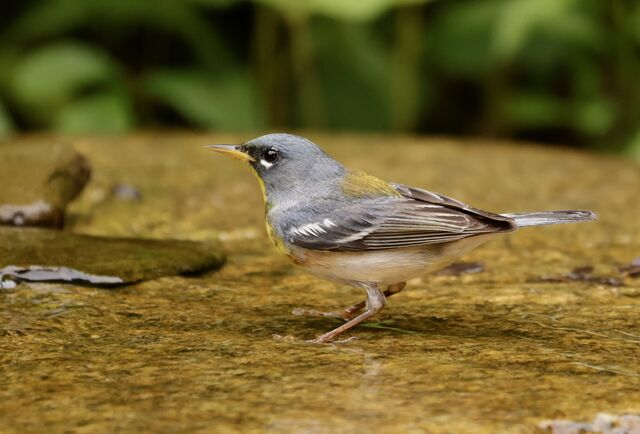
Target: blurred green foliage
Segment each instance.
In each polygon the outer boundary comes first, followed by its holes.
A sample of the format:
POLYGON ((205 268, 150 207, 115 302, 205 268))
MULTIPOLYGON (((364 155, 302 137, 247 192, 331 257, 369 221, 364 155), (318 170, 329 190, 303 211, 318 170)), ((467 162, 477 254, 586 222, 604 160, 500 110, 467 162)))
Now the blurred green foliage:
POLYGON ((300 128, 365 130, 497 136, 565 143, 622 151, 640 158, 640 2, 636 0, 442 0, 152 0, 46 0, 14 2, 5 6, 0 22, 0 136, 31 129, 52 129, 65 132, 123 132, 135 128, 184 127, 223 130, 252 130, 300 128))

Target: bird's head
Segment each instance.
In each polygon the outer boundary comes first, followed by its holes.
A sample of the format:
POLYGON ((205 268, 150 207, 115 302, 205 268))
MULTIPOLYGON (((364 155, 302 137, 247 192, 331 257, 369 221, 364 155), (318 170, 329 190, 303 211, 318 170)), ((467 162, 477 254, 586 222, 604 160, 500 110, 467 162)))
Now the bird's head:
POLYGON ((277 194, 298 193, 307 193, 320 183, 337 178, 343 175, 345 171, 344 167, 330 157, 314 143, 302 137, 288 134, 270 134, 262 136, 239 145, 210 145, 206 147, 217 152, 224 153, 249 164, 263 183, 267 197, 277 194))

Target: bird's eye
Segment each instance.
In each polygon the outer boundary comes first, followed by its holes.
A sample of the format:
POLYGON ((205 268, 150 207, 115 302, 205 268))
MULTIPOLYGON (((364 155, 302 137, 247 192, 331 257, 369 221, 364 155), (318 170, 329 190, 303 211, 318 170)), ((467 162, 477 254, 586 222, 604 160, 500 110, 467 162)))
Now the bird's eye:
POLYGON ((279 158, 279 154, 277 150, 273 148, 270 148, 264 152, 263 158, 266 162, 274 164, 279 158))

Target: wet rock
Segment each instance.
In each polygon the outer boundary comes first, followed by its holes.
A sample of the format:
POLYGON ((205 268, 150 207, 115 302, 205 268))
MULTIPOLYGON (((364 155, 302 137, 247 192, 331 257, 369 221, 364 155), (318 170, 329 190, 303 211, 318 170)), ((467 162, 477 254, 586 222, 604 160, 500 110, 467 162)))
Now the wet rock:
POLYGON ((123 280, 116 276, 104 276, 88 274, 81 271, 66 267, 54 267, 36 266, 32 265, 27 267, 7 266, 0 270, 0 288, 9 289, 13 289, 16 285, 15 280, 24 281, 44 282, 57 281, 85 283, 99 285, 107 285, 122 284, 123 280))
POLYGON ((87 159, 66 145, 36 144, 10 144, 0 145, 0 161, 2 165, 0 172, 0 224, 16 226, 34 226, 60 228, 63 226, 66 206, 77 197, 89 180, 91 171, 87 159))
POLYGON ((55 281, 77 281, 89 284, 110 284, 129 283, 169 275, 194 273, 217 268, 223 265, 225 258, 218 244, 189 241, 99 237, 66 233, 42 229, 12 228, 0 227, 0 280, 55 281))
POLYGON ((74 232, 165 238, 187 234, 207 240, 219 234, 233 260, 219 272, 195 280, 179 277, 146 281, 116 292, 69 285, 31 284, 0 292, 0 432, 34 433, 147 431, 154 432, 302 433, 545 433, 536 425, 541 418, 589 423, 602 410, 614 415, 637 410, 640 399, 640 279, 625 278, 623 291, 581 281, 535 285, 526 282, 537 276, 560 276, 582 265, 595 265, 594 275, 621 276, 614 267, 640 256, 639 163, 560 149, 483 143, 463 144, 448 140, 381 136, 337 135, 311 137, 342 162, 388 179, 438 191, 488 210, 513 212, 566 207, 592 209, 600 215, 599 223, 530 228, 495 239, 460 260, 486 263, 484 274, 419 278, 389 300, 381 314, 350 335, 359 338, 343 345, 316 346, 303 342, 341 323, 338 319, 293 317, 290 312, 299 305, 330 311, 363 300, 363 292, 320 280, 295 268, 272 247, 264 232, 264 210, 259 186, 244 164, 204 153, 203 143, 241 143, 252 136, 161 134, 77 139, 74 143, 100 174, 74 205, 74 232), (114 184, 134 185, 144 197, 140 202, 122 202, 109 195, 114 184), (280 343, 272 335, 293 336, 280 343))

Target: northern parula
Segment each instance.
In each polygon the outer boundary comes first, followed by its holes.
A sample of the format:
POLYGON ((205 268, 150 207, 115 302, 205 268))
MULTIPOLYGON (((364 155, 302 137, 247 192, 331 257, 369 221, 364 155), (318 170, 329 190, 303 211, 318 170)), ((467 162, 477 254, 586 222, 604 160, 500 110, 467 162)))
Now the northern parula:
POLYGON ((334 316, 346 320, 344 324, 314 340, 319 343, 332 341, 335 337, 376 314, 384 307, 386 298, 401 291, 408 280, 447 265, 454 259, 498 234, 513 231, 521 227, 587 221, 597 218, 593 212, 580 210, 506 214, 497 214, 473 208, 461 202, 437 193, 397 183, 389 183, 359 170, 348 169, 325 153, 316 145, 303 137, 287 134, 269 134, 239 145, 208 145, 208 149, 227 154, 248 163, 259 179, 265 199, 267 232, 274 245, 287 254, 295 263, 324 278, 362 288, 366 291, 366 300, 335 312, 296 309, 293 314, 319 316, 334 316))

